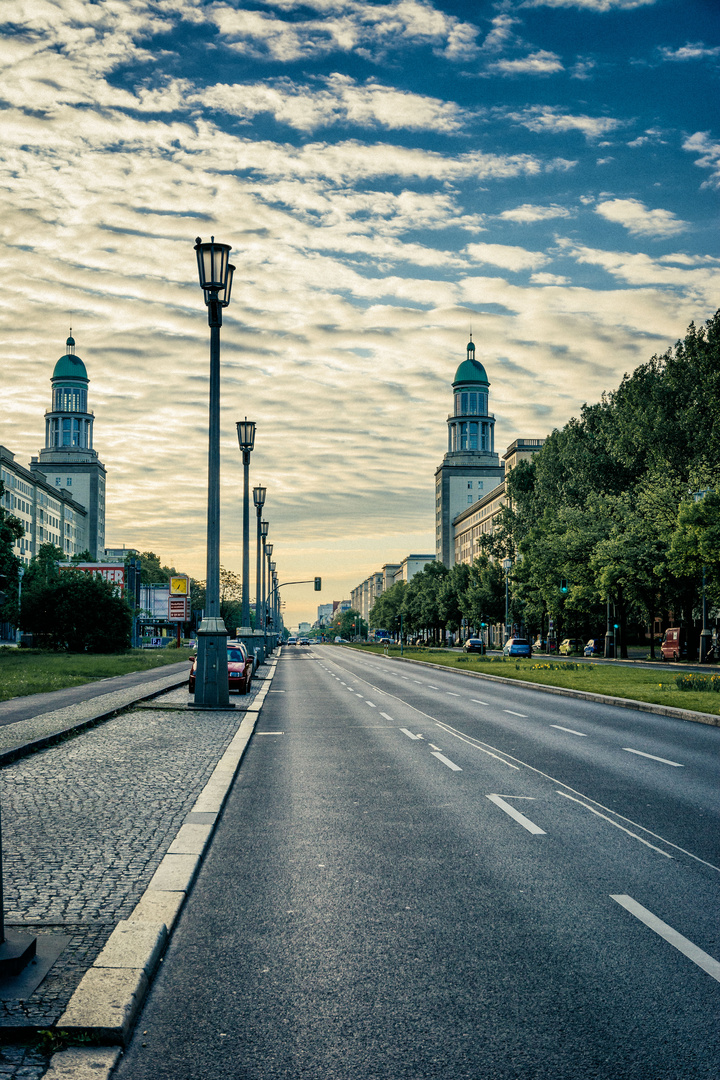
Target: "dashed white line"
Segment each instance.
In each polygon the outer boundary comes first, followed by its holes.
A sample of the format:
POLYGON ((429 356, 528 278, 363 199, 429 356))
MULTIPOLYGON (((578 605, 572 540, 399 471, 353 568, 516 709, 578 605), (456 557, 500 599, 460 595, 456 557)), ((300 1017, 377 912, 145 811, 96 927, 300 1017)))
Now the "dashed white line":
POLYGON ((371 707, 376 708, 377 706, 372 702, 366 699, 366 703, 371 707))
POLYGON ((630 748, 624 747, 623 750, 649 759, 675 767, 685 767, 680 763, 679 763, 637 750, 630 748))
POLYGON ((457 697, 461 696, 457 693, 451 692, 446 692, 448 696, 453 696, 457 697))
POLYGON ((486 797, 522 826, 529 832, 534 835, 546 835, 545 831, 543 830, 524 815, 518 811, 502 797, 496 794, 488 794, 486 797))
POLYGON ((405 728, 403 728, 399 729, 411 739, 413 740, 417 740, 418 736, 409 731, 409 730, 405 728))
POLYGON ((480 704, 484 706, 486 706, 490 703, 487 703, 478 699, 470 699, 475 703, 480 704))
POLYGON ((515 716, 523 718, 527 718, 527 714, 521 714, 505 708, 504 712, 515 716))
POLYGON ((559 730, 576 735, 582 737, 587 737, 587 734, 576 731, 577 730, 567 728, 560 725, 552 724, 550 726, 559 730))
POLYGON ((660 919, 628 895, 622 894, 610 894, 614 900, 712 977, 720 983, 720 963, 714 958, 660 919))
POLYGON ((440 752, 438 751, 432 751, 432 756, 434 756, 452 770, 455 771, 462 771, 461 767, 457 765, 440 752))
POLYGON ((432 684, 427 684, 429 688, 435 689, 439 689, 439 687, 435 686, 432 684))
POLYGON ((381 712, 380 715, 387 720, 393 723, 395 722, 393 717, 392 717, 388 714, 384 712, 381 712))

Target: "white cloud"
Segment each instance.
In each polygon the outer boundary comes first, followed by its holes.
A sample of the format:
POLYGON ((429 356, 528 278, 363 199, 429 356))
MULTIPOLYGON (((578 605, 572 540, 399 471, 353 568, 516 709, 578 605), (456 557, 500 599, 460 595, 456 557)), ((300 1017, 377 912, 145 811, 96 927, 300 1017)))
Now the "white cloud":
POLYGON ((682 145, 684 150, 701 155, 695 163, 699 168, 711 169, 711 174, 701 187, 709 187, 720 188, 720 142, 714 142, 710 139, 709 132, 697 132, 685 139, 682 145))
POLYGON ((552 74, 564 70, 560 57, 556 53, 545 50, 539 50, 522 58, 513 60, 505 59, 494 62, 488 65, 487 70, 496 72, 503 75, 535 74, 540 75, 552 74))
POLYGON ((530 280, 532 284, 547 286, 564 286, 570 284, 570 279, 566 277, 549 273, 541 272, 532 274, 530 280))
POLYGON ((684 297, 691 310, 693 305, 705 308, 709 305, 715 310, 718 292, 720 288, 720 265, 717 259, 689 268, 683 264, 682 256, 672 256, 673 261, 681 265, 668 265, 668 259, 654 259, 644 253, 617 252, 595 249, 566 240, 559 240, 558 247, 581 263, 599 266, 614 277, 636 288, 652 286, 678 290, 684 297))
POLYGON ((509 14, 502 13, 495 16, 491 21, 492 28, 485 37, 481 47, 483 52, 496 52, 508 46, 515 36, 512 28, 520 21, 509 14))
POLYGON ((688 229, 690 224, 678 219, 673 212, 661 209, 649 209, 638 199, 621 199, 617 198, 598 203, 594 211, 609 221, 622 225, 633 235, 663 238, 676 235, 688 229))
POLYGON ((535 132, 545 132, 559 134, 575 131, 581 131, 588 140, 596 139, 616 130, 624 125, 625 121, 609 117, 591 117, 583 114, 575 115, 560 112, 559 108, 550 106, 531 106, 520 112, 511 112, 507 114, 508 118, 535 132))
POLYGON ((720 46, 712 47, 706 47, 703 42, 691 43, 687 42, 686 45, 675 49, 668 47, 661 47, 659 51, 663 60, 672 61, 686 61, 719 57, 720 55, 720 46))
POLYGON ((520 7, 539 7, 570 8, 570 7, 602 13, 618 10, 630 10, 656 3, 659 0, 523 0, 520 7))
POLYGON ((556 218, 570 216, 570 210, 556 204, 544 206, 529 204, 524 204, 515 208, 504 211, 498 216, 502 219, 519 223, 529 223, 556 218))
POLYGON ((515 246, 485 243, 467 245, 464 251, 473 261, 490 264, 513 271, 520 271, 537 268, 546 264, 550 259, 542 252, 529 251, 521 247, 515 246))

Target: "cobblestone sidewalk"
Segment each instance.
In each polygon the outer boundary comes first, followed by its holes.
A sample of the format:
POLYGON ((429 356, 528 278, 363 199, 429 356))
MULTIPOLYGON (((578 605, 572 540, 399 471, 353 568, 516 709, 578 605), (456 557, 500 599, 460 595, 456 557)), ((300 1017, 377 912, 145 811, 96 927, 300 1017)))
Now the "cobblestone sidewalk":
MULTIPOLYGON (((22 1023, 50 1027, 62 1014, 79 980, 103 947, 117 922, 130 915, 185 817, 244 718, 244 709, 253 699, 261 683, 257 680, 250 695, 235 699, 239 707, 222 713, 185 710, 188 698, 185 687, 171 691, 152 703, 114 718, 67 741, 4 767, 0 773, 6 925, 69 936, 70 941, 37 990, 24 1001, 0 1001, 0 1027, 22 1023)), ((41 1077, 29 1051, 23 1058, 18 1048, 0 1047, 0 1080, 41 1077)))

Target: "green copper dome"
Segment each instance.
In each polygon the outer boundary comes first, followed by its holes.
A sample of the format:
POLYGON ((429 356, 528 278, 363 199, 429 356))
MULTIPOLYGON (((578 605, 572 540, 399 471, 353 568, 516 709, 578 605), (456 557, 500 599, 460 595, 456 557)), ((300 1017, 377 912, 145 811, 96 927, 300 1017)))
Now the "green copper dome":
POLYGON ((468 357, 459 366, 456 372, 453 382, 453 387, 459 384, 480 383, 489 386, 489 381, 484 368, 482 364, 473 357, 468 357))
POLYGON ((89 381, 84 363, 77 355, 67 354, 58 359, 54 369, 52 379, 59 379, 74 378, 89 381))

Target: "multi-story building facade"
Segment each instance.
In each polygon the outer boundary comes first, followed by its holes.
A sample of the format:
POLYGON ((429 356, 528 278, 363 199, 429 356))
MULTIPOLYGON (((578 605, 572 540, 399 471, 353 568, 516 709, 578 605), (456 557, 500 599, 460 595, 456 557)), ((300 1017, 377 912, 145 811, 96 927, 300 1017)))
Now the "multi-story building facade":
POLYGON ((397 564, 384 564, 382 570, 372 574, 351 591, 350 605, 355 610, 359 612, 364 620, 368 622, 370 613, 374 604, 380 595, 399 581, 408 582, 430 562, 436 561, 434 555, 410 554, 397 564))
POLYGON ((0 445, 0 474, 4 487, 2 506, 19 519, 26 533, 14 543, 14 553, 26 566, 43 543, 50 543, 62 549, 68 557, 81 552, 87 548, 87 510, 64 489, 59 490, 47 481, 42 474, 32 472, 15 461, 14 454, 5 447, 0 445))

